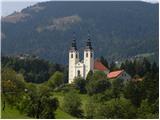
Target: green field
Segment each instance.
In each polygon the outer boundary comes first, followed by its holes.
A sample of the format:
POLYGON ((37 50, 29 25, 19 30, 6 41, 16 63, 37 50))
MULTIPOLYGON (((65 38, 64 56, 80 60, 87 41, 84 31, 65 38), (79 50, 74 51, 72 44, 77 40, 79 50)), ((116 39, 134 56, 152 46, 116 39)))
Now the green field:
MULTIPOLYGON (((2 112, 1 116, 2 114, 1 118, 4 119, 33 119, 21 113, 15 108, 11 108, 10 106, 6 105, 4 112, 3 110, 2 112)), ((55 118, 58 119, 63 119, 61 118, 66 119, 74 119, 76 118, 64 112, 59 108, 58 108, 55 113, 55 118)))
MULTIPOLYGON (((12 109, 11 106, 7 105, 6 106, 4 111, 0 110, 2 111, 1 117, 4 119, 12 119, 10 118, 15 119, 21 119, 19 118, 24 119, 31 119, 31 118, 21 113, 15 108, 13 107, 12 109)), ((55 114, 55 118, 58 119, 76 119, 76 117, 74 117, 67 113, 61 110, 60 106, 57 110, 56 110, 55 114)), ((58 99, 60 103, 59 103, 60 105, 61 106, 63 99, 64 94, 60 92, 53 93, 53 95, 58 99)), ((82 109, 84 109, 84 106, 88 98, 88 96, 84 94, 79 94, 80 97, 82 101, 82 109)))
POLYGON ((25 116, 27 115, 21 114, 16 108, 12 108, 9 106, 7 104, 4 111, 1 110, 2 113, 1 116, 2 114, 1 118, 4 119, 23 119, 21 118, 25 119, 29 119, 30 117, 25 116))

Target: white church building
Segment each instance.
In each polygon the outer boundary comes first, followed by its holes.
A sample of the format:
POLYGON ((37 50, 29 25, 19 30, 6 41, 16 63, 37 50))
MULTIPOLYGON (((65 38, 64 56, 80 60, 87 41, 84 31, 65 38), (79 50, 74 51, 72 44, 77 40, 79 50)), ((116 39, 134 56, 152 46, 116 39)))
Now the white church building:
POLYGON ((91 44, 90 38, 89 36, 87 42, 86 40, 86 45, 84 51, 84 58, 81 62, 79 56, 79 54, 78 49, 77 51, 76 40, 74 36, 72 43, 72 44, 69 51, 69 83, 72 83, 74 79, 74 78, 79 76, 85 79, 86 78, 88 73, 91 69, 92 72, 94 68, 94 51, 91 44))
POLYGON ((83 59, 84 60, 80 61, 79 54, 76 44, 76 40, 74 36, 73 39, 71 46, 69 50, 69 69, 68 82, 71 83, 73 82, 76 77, 81 77, 85 79, 86 79, 87 75, 88 75, 89 71, 103 71, 108 79, 118 78, 120 76, 121 79, 127 80, 131 79, 130 75, 128 74, 123 70, 115 71, 111 71, 110 73, 109 69, 104 66, 100 61, 101 60, 94 60, 94 51, 92 47, 90 37, 88 36, 84 50, 83 59))

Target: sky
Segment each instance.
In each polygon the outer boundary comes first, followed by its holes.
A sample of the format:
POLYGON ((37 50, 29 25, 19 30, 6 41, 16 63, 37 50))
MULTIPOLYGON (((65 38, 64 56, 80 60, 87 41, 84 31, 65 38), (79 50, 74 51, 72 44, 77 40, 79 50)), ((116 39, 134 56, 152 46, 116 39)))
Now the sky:
MULTIPOLYGON (((1 10, 0 15, 2 16, 6 16, 16 11, 21 11, 22 9, 35 4, 39 2, 50 1, 52 0, 0 0, 1 2, 1 7, 0 5, 1 10)), ((160 0, 141 0, 144 1, 154 3, 156 3, 160 0)), ((107 0, 102 0, 105 1, 109 1, 107 0)), ((68 0, 64 0, 62 1, 66 1, 68 0)), ((54 0, 57 1, 59 0, 54 0)), ((84 1, 86 0, 81 0, 84 1)), ((90 0, 92 1, 94 0, 90 0)))

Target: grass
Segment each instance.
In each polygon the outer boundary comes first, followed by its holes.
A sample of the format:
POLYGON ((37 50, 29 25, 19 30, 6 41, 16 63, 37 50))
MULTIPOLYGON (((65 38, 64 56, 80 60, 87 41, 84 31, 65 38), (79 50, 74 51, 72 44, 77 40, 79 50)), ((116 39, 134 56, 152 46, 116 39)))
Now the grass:
POLYGON ((31 119, 31 118, 23 114, 22 114, 15 108, 14 107, 12 108, 8 105, 7 104, 4 111, 1 110, 2 114, 1 112, 1 118, 4 119, 23 119, 21 118, 26 119, 31 119))
MULTIPOLYGON (((1 115, 3 116, 0 116, 4 119, 31 119, 31 118, 21 113, 15 108, 13 107, 12 109, 7 103, 4 111, 1 110, 1 115)), ((60 109, 62 108, 59 107, 56 111, 55 114, 55 118, 58 119, 76 119, 76 117, 74 117, 67 113, 60 109)), ((63 98, 65 94, 61 92, 55 92, 54 91, 53 96, 54 96, 59 100, 60 107, 61 105, 63 101, 63 98)), ((80 97, 82 101, 82 109, 84 109, 86 103, 89 97, 88 95, 84 94, 79 94, 80 97)))
MULTIPOLYGON (((2 112, 1 116, 2 114, 1 118, 4 119, 31 119, 31 118, 23 114, 22 114, 15 108, 14 107, 12 108, 8 105, 6 105, 5 110, 6 111, 2 111, 2 112)), ((55 113, 55 118, 58 119, 63 119, 61 118, 66 119, 74 119, 76 118, 64 112, 59 108, 58 108, 55 113)))
MULTIPOLYGON (((86 94, 78 94, 81 100, 82 104, 81 108, 84 110, 85 110, 85 105, 87 101, 89 98, 90 97, 86 94)), ((59 92, 55 92, 54 91, 53 96, 57 98, 59 102, 60 107, 63 101, 63 97, 65 96, 65 93, 59 92)), ((58 116, 58 120, 59 118, 64 119, 65 119, 65 116, 63 114, 59 114, 58 116)), ((58 111, 59 111, 59 110, 58 109, 58 111)), ((61 112, 61 111, 60 110, 60 112, 61 112)), ((63 111, 62 110, 62 112, 63 112, 63 111)), ((84 114, 85 114, 85 113, 84 112, 84 114)), ((72 118, 73 118, 73 117, 72 116, 72 118)))
POLYGON ((72 116, 65 112, 64 112, 59 108, 58 108, 55 113, 55 118, 58 119, 76 119, 76 118, 72 116))

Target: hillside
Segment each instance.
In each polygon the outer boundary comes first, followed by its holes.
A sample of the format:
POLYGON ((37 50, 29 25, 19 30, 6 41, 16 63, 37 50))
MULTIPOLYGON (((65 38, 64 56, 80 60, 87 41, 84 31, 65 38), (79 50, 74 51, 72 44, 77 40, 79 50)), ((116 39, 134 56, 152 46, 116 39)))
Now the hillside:
POLYGON ((82 52, 85 42, 87 38, 87 31, 90 30, 91 34, 91 38, 95 52, 95 57, 98 57, 102 55, 109 60, 120 60, 125 58, 129 58, 137 55, 146 54, 151 54, 158 57, 158 4, 153 4, 142 2, 100 2, 51 2, 45 2, 39 3, 33 6, 28 7, 24 9, 20 12, 16 12, 2 19, 2 55, 14 55, 24 53, 28 53, 37 55, 43 58, 48 59, 55 62, 62 63, 68 63, 68 50, 70 46, 72 38, 72 33, 76 32, 78 48, 82 52))

